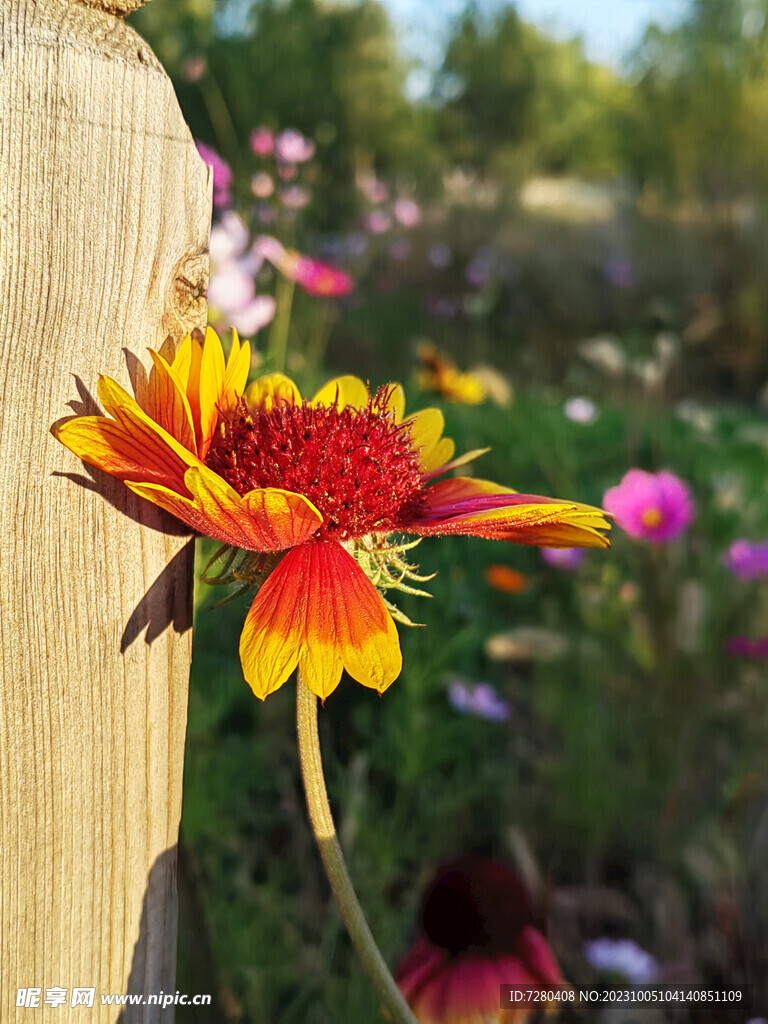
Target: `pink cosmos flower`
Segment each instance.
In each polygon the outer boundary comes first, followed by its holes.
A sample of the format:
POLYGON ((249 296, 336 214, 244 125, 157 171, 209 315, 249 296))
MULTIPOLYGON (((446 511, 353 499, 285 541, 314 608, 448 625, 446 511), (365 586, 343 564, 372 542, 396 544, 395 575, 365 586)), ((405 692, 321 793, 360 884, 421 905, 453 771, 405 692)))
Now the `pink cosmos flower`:
POLYGON ((183 61, 181 69, 181 76, 186 82, 194 83, 200 80, 205 74, 207 70, 207 59, 203 56, 195 55, 187 58, 183 61))
POLYGON ((411 228, 415 226, 420 222, 421 214, 419 206, 412 200, 405 198, 399 198, 394 201, 393 210, 395 217, 400 224, 407 228, 411 228))
POLYGON ((396 982, 421 1024, 483 1024, 510 1019, 522 1024, 532 1013, 526 1010, 500 1011, 500 989, 502 985, 563 986, 564 980, 546 940, 537 927, 525 889, 514 872, 488 858, 471 855, 442 867, 425 891, 420 910, 420 936, 396 971, 396 982))
POLYGON ((268 156, 273 153, 275 146, 275 140, 273 132, 266 127, 261 126, 253 130, 250 139, 251 150, 258 156, 268 156))
POLYGON ((389 214, 381 210, 374 210, 365 217, 364 222, 365 229, 371 234, 376 235, 386 233, 391 227, 392 222, 389 214))
POLYGON ((583 560, 585 552, 581 549, 575 548, 554 548, 550 549, 541 549, 542 559, 548 566, 566 571, 574 571, 579 568, 583 560))
POLYGON ((251 301, 229 316, 231 324, 242 336, 252 337, 273 320, 275 314, 276 306, 274 297, 265 295, 256 295, 251 301))
POLYGON ((252 249, 248 249, 249 235, 247 227, 240 217, 232 211, 226 211, 212 229, 210 239, 211 274, 208 289, 208 299, 214 322, 221 322, 222 326, 233 327, 244 336, 253 336, 274 318, 275 300, 270 296, 256 296, 254 278, 263 263, 263 257, 252 249))
POLYGON ((754 543, 740 538, 732 544, 723 559, 723 563, 728 570, 741 579, 746 580, 768 575, 768 542, 762 542, 754 543))
POLYGON ((389 197, 389 192, 386 184, 375 177, 375 175, 366 175, 358 181, 359 188, 368 201, 374 204, 379 204, 385 202, 389 197))
POLYGON ((277 239, 271 236, 260 236, 253 245, 256 251, 275 266, 284 276, 298 284, 310 295, 322 297, 339 297, 347 294, 354 289, 354 282, 351 276, 344 271, 284 247, 277 239))
POLYGON ((294 185, 282 189, 279 195, 280 201, 285 208, 295 210, 303 209, 311 202, 312 194, 310 190, 300 185, 294 185))
POLYGON ((215 207, 225 207, 231 205, 231 188, 233 181, 233 172, 225 160, 212 148, 201 142, 196 140, 196 147, 203 161, 213 169, 213 203, 215 207))
POLYGON ((277 160, 283 163, 292 164, 304 163, 312 159, 315 149, 315 144, 294 129, 287 129, 279 134, 274 141, 274 150, 277 160))
POLYGON ((275 184, 273 178, 265 172, 259 172, 252 177, 251 182, 251 190, 253 195, 259 199, 265 199, 272 195, 275 188, 275 184))
POLYGON ((632 537, 656 543, 665 543, 676 538, 685 532, 693 518, 695 509, 691 493, 687 485, 678 477, 666 470, 655 474, 636 469, 627 472, 619 485, 608 490, 604 497, 604 508, 615 517, 617 524, 632 537))

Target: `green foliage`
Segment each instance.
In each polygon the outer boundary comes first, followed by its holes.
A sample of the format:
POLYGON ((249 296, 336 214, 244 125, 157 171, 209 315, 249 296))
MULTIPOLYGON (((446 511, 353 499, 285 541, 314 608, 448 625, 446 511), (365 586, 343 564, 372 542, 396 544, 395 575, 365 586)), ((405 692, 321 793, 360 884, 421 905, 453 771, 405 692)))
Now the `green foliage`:
MULTIPOLYGON (((657 550, 615 532, 613 551, 592 551, 576 575, 545 568, 536 550, 462 538, 427 539, 416 551, 423 571, 437 571, 430 600, 400 597, 404 611, 425 627, 401 630, 404 672, 382 699, 345 678, 321 711, 321 734, 331 796, 350 868, 385 955, 393 965, 408 947, 420 887, 436 864, 474 848, 512 858, 511 836, 521 835, 553 882, 601 878, 620 855, 630 878, 627 888, 654 949, 668 941, 642 895, 643 865, 693 887, 704 901, 728 882, 722 871, 703 881, 689 859, 745 855, 757 793, 744 797, 745 780, 767 770, 762 692, 749 665, 724 657, 723 638, 759 622, 757 605, 745 619, 757 589, 731 579, 720 564, 721 553, 739 532, 758 537, 768 531, 764 489, 768 466, 762 422, 741 410, 715 412, 707 428, 631 403, 603 407, 596 425, 570 424, 556 395, 528 394, 510 409, 446 407, 449 430, 463 448, 493 445, 476 470, 527 490, 571 495, 596 503, 629 465, 672 468, 692 484, 699 512, 689 537, 657 550), (488 636, 522 626, 545 627, 566 639, 567 651, 551 660, 495 661, 483 650, 488 636), (455 676, 491 681, 513 710, 509 721, 498 723, 458 714, 447 701, 447 682, 455 676), (522 594, 499 594, 485 582, 484 568, 500 561, 527 574, 530 587, 522 594), (696 620, 685 618, 692 584, 707 597, 696 620)), ((184 839, 198 872, 219 983, 236 996, 247 1021, 376 1021, 376 1004, 355 960, 326 887, 305 819, 294 741, 292 683, 260 704, 241 678, 236 650, 247 602, 212 609, 217 593, 200 586, 197 605, 183 825, 184 839)), ((558 950, 577 964, 571 981, 586 977, 576 950, 558 950)))

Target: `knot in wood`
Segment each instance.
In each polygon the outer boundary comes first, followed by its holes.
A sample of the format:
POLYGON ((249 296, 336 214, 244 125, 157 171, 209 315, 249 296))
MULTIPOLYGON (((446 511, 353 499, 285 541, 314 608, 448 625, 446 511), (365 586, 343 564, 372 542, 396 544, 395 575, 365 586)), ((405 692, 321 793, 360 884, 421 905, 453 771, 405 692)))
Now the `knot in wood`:
POLYGON ((208 256, 203 254, 184 257, 177 266, 171 288, 171 304, 174 312, 182 322, 195 323, 206 317, 207 292, 209 277, 209 267, 208 256))

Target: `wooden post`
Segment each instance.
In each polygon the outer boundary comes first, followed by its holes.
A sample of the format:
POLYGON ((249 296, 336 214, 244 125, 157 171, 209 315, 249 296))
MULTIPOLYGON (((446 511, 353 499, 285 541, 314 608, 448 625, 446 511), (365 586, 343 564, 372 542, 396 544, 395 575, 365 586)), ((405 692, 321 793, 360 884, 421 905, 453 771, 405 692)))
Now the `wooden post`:
POLYGON ((120 18, 142 0, 0 0, 0 886, 0 1020, 5 1024, 50 1020, 147 1022, 172 1021, 172 1009, 101 1006, 101 994, 175 992, 176 901, 175 872, 191 640, 192 546, 171 521, 110 478, 82 466, 49 432, 55 420, 90 407, 100 371, 129 385, 124 350, 146 360, 146 350, 204 325, 210 202, 209 172, 199 158, 167 77, 149 48, 120 18), (70 1009, 73 988, 95 989, 93 1009, 70 1009), (67 988, 66 1004, 55 1010, 45 1005, 46 988, 67 988), (43 990, 27 997, 28 1008, 16 1007, 18 988, 43 990))

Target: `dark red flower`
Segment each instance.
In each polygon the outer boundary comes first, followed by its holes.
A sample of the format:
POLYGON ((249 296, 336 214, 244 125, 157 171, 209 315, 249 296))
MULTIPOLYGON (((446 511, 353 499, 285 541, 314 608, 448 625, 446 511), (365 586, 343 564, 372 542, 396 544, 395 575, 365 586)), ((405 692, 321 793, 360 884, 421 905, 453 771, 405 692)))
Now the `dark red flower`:
POLYGON ((529 1010, 500 1008, 501 985, 561 985, 566 984, 546 940, 536 926, 528 895, 516 873, 486 857, 470 856, 442 866, 425 891, 420 910, 420 935, 396 972, 397 983, 421 1024, 522 1024, 530 1015, 529 1010))

